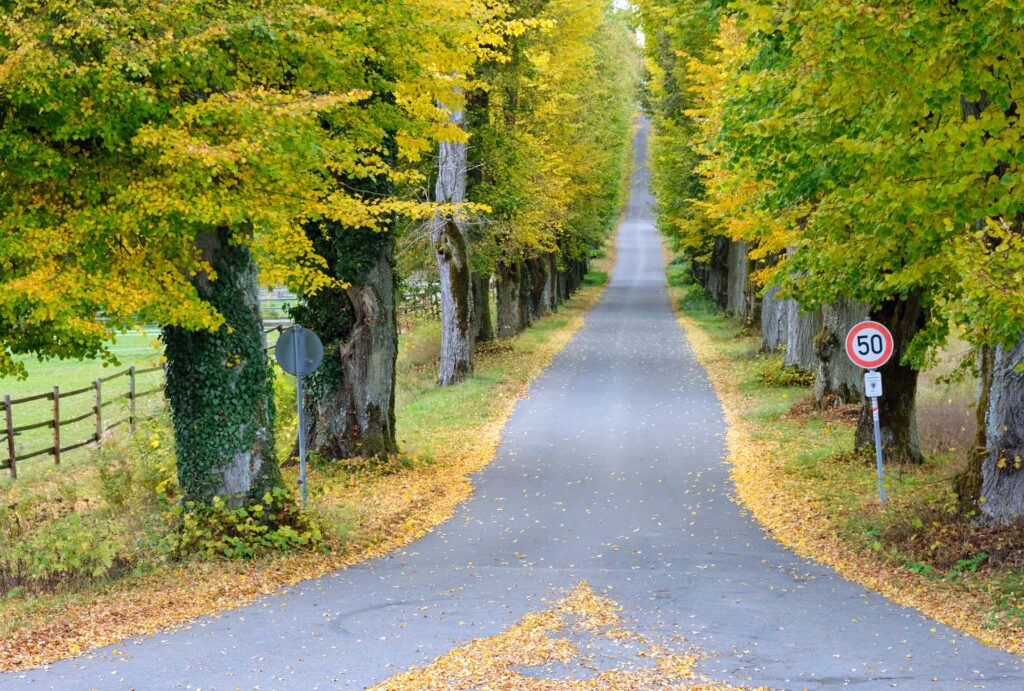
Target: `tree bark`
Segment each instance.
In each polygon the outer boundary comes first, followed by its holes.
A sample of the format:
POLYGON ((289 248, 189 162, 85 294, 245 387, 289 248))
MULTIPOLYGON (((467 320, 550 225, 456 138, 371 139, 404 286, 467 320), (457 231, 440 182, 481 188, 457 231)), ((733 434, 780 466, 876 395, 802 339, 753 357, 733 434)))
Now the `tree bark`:
POLYGON ((350 281, 347 289, 326 289, 306 298, 291 312, 298 322, 318 333, 324 342, 325 357, 317 371, 304 381, 304 400, 307 437, 311 451, 326 459, 378 456, 398 452, 395 425, 395 368, 398 340, 395 301, 395 279, 392 260, 393 243, 391 234, 366 230, 339 228, 330 234, 318 233, 311 228, 307 232, 321 256, 326 257, 331 275, 350 281))
POLYGON ((767 290, 762 300, 761 316, 762 352, 773 353, 786 346, 787 342, 787 318, 788 308, 787 301, 776 297, 779 291, 779 287, 772 287, 767 290))
POLYGON ((548 253, 543 259, 545 263, 546 273, 546 280, 544 292, 544 301, 547 310, 551 312, 557 311, 558 306, 557 281, 557 258, 555 253, 548 253))
POLYGON ((814 387, 815 406, 821 410, 847 403, 860 402, 863 398, 863 371, 851 362, 845 352, 845 336, 854 325, 866 319, 868 310, 863 304, 853 300, 843 300, 822 309, 823 327, 813 341, 818 361, 818 367, 814 387))
POLYGON ((742 241, 730 241, 728 247, 727 254, 725 310, 731 315, 744 319, 748 318, 748 307, 747 300, 749 272, 749 265, 747 243, 742 241))
POLYGON ((520 266, 516 264, 510 264, 499 262, 496 269, 497 307, 497 336, 501 339, 511 338, 518 334, 520 326, 519 301, 520 266))
POLYGON ((471 275, 471 281, 473 293, 474 319, 473 333, 475 342, 486 342, 494 339, 494 328, 491 315, 490 304, 490 276, 474 271, 471 275))
POLYGON ((556 276, 556 281, 558 300, 560 304, 565 302, 569 298, 568 285, 568 276, 566 270, 559 270, 556 276))
POLYGON ((530 260, 532 283, 530 294, 531 312, 534 320, 538 319, 543 316, 548 312, 548 305, 545 295, 549 282, 547 271, 548 265, 545 257, 536 257, 530 260))
POLYGON ((992 358, 992 374, 985 415, 985 428, 986 444, 982 466, 982 483, 979 503, 982 515, 988 523, 1007 525, 1019 522, 1024 518, 1024 372, 1020 369, 1024 361, 1024 336, 1014 345, 1009 347, 1001 345, 995 346, 992 358))
POLYGON ((814 346, 814 338, 821 330, 823 322, 821 310, 806 313, 802 311, 798 302, 790 298, 786 303, 786 351, 783 366, 795 368, 808 372, 813 372, 818 364, 814 346))
MULTIPOLYGON (((883 377, 884 395, 878 399, 883 451, 885 462, 906 463, 920 463, 923 459, 920 449, 916 419, 916 393, 918 372, 910 366, 900 362, 914 336, 926 325, 927 312, 921 305, 917 296, 912 294, 905 299, 888 300, 870 313, 870 318, 887 326, 892 333, 895 345, 891 360, 880 370, 883 377)), ((863 398, 855 438, 855 448, 870 447, 874 445, 872 416, 870 401, 863 398)))
POLYGON ((728 262, 730 242, 726 237, 715 237, 713 247, 708 262, 698 270, 698 279, 705 288, 710 298, 723 309, 727 306, 728 290, 728 262))
MULTIPOLYGON (((440 386, 457 385, 473 372, 473 314, 468 247, 461 214, 439 214, 435 215, 431 237, 439 271, 442 335, 438 380, 440 386)), ((441 142, 439 149, 438 176, 434 196, 439 203, 460 204, 465 200, 467 165, 467 145, 463 142, 441 142)), ((451 122, 460 128, 463 124, 463 112, 450 111, 451 122)))
POLYGON ((989 406, 989 399, 992 388, 995 348, 991 346, 980 346, 977 353, 978 378, 975 409, 976 423, 975 443, 968 457, 967 467, 954 477, 953 485, 958 497, 958 509, 965 515, 979 512, 983 478, 983 465, 987 455, 987 427, 986 423, 989 406))
POLYGON ((533 284, 533 277, 529 261, 524 260, 519 263, 520 268, 519 297, 519 331, 525 330, 533 323, 533 312, 531 303, 531 299, 533 284))
POLYGON ((229 233, 223 229, 198 235, 194 243, 216 274, 215 281, 202 272, 191 280, 199 295, 221 313, 226 323, 215 331, 190 331, 173 326, 162 329, 167 362, 165 394, 170 405, 177 455, 177 473, 184 500, 209 505, 215 496, 223 497, 231 506, 259 500, 266 491, 282 484, 280 470, 275 453, 273 430, 274 406, 266 342, 259 310, 256 264, 246 246, 229 242, 229 233))

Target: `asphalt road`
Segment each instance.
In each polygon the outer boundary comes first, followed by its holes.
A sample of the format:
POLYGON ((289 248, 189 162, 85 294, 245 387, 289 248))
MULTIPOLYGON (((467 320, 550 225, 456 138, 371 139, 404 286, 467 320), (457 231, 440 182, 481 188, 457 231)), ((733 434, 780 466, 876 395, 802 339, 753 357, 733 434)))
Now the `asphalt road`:
POLYGON ((401 551, 296 587, 174 633, 124 642, 119 656, 108 649, 43 670, 0 676, 0 688, 272 689, 359 688, 431 659, 467 640, 496 633, 583 579, 618 602, 634 628, 658 640, 683 635, 710 655, 699 669, 712 678, 788 688, 1024 688, 1020 659, 984 645, 836 576, 830 569, 799 558, 770 539, 732 500, 724 452, 724 423, 718 401, 673 316, 667 299, 661 243, 652 223, 649 186, 643 161, 646 134, 638 134, 638 165, 627 215, 618 235, 617 261, 607 291, 581 330, 516 407, 495 462, 475 478, 476 492, 448 523, 401 551))

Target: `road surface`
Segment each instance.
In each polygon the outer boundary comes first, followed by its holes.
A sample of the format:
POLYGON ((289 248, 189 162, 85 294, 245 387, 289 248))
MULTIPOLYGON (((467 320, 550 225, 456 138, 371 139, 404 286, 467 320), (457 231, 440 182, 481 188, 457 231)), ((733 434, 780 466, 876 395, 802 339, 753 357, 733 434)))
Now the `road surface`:
POLYGON ((711 678, 782 688, 1024 688, 1020 659, 988 647, 843 579, 829 569, 800 558, 773 541, 732 500, 724 447, 725 428, 720 406, 671 311, 666 292, 663 253, 652 220, 648 175, 645 165, 646 131, 637 133, 637 166, 629 206, 618 236, 616 263, 606 292, 574 339, 535 383, 511 416, 496 460, 475 478, 476 492, 449 522, 401 551, 301 585, 180 631, 126 642, 85 657, 54 664, 48 669, 0 676, 0 688, 273 689, 360 688, 435 657, 472 638, 492 635, 584 580, 619 603, 634 628, 655 639, 682 635, 709 655, 699 669, 711 678))

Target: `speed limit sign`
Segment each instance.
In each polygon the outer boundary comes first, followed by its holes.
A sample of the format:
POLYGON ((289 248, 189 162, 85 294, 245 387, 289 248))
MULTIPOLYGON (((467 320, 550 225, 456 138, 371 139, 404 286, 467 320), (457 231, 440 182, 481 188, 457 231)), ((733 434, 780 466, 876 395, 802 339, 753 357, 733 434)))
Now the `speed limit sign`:
POLYGON ((864 375, 864 389, 866 397, 870 399, 875 444, 877 482, 880 504, 885 505, 883 455, 878 399, 882 394, 881 374, 875 370, 888 362, 894 351, 894 342, 892 334, 883 324, 872 321, 864 321, 854 326, 847 335, 845 345, 848 356, 853 363, 869 371, 864 375))
POLYGON ((864 321, 854 326, 848 333, 845 344, 847 355, 853 363, 865 369, 872 370, 879 368, 891 358, 894 348, 894 342, 892 334, 883 324, 872 321, 864 321))

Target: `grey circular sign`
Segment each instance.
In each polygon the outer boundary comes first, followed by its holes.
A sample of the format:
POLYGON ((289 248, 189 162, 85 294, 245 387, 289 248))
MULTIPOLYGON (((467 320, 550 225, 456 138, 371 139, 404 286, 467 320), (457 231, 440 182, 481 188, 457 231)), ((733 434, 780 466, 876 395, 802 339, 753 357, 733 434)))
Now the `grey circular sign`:
POLYGON ((323 345, 320 339, 314 332, 299 325, 295 325, 283 331, 275 347, 275 357, 278 363, 285 372, 298 376, 311 374, 317 369, 323 358, 323 345))

